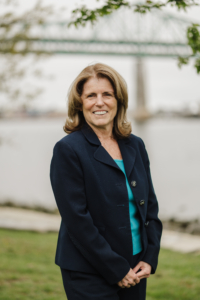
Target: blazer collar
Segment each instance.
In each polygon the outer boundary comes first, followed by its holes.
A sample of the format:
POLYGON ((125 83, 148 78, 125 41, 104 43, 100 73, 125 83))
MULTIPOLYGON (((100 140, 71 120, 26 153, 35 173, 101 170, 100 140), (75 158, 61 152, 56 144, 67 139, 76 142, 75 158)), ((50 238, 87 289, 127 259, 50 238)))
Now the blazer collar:
POLYGON ((84 123, 81 129, 82 132, 87 140, 91 143, 97 145, 101 145, 101 144, 97 136, 93 130, 88 124, 85 120, 84 123))
POLYGON ((135 163, 136 155, 136 151, 132 145, 131 146, 131 142, 129 138, 124 138, 126 139, 120 139, 119 138, 118 143, 122 156, 126 173, 127 177, 127 179, 130 175, 133 169, 135 163))
MULTIPOLYGON (((87 140, 92 144, 99 146, 95 151, 94 153, 94 157, 96 160, 113 167, 119 169, 118 165, 117 165, 113 159, 101 144, 97 136, 90 126, 88 125, 86 121, 85 121, 83 126, 81 130, 87 140)), ((131 143, 130 138, 126 138, 122 139, 117 140, 122 156, 126 173, 126 174, 128 178, 131 173, 135 162, 136 155, 136 151, 132 145, 130 145, 131 143)))

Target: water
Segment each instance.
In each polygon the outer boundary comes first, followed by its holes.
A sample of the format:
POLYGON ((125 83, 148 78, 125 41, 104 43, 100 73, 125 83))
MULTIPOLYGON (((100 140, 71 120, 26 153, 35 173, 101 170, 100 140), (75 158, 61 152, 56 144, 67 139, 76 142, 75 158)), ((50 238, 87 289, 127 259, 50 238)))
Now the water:
MULTIPOLYGON (((165 218, 177 218, 183 220, 189 220, 200 219, 200 140, 199 136, 200 128, 200 120, 196 119, 153 119, 142 125, 133 124, 133 133, 139 136, 144 140, 149 156, 151 164, 151 170, 154 186, 159 203, 160 211, 160 217, 165 218)), ((55 208, 56 206, 50 184, 49 175, 49 167, 54 144, 66 134, 61 130, 64 123, 64 119, 30 119, 26 120, 0 120, 0 136, 5 138, 5 142, 0 147, 0 202, 11 201, 17 204, 31 206, 36 205, 51 209, 55 208)))

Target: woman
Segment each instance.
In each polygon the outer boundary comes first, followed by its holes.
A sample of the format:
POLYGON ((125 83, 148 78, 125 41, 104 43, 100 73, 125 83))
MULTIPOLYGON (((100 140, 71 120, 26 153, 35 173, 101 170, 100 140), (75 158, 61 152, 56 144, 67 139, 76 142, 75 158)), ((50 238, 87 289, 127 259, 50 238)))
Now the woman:
POLYGON ((120 75, 112 68, 103 64, 96 64, 85 68, 74 81, 69 92, 68 115, 64 129, 68 135, 59 141, 55 146, 51 166, 51 182, 58 208, 62 218, 57 247, 56 258, 56 264, 60 266, 65 290, 68 300, 95 300, 100 299, 119 300, 144 300, 146 293, 146 278, 156 270, 160 245, 162 226, 158 216, 158 205, 151 178, 148 157, 143 141, 131 133, 131 125, 126 119, 126 112, 128 105, 128 99, 126 83, 120 75))

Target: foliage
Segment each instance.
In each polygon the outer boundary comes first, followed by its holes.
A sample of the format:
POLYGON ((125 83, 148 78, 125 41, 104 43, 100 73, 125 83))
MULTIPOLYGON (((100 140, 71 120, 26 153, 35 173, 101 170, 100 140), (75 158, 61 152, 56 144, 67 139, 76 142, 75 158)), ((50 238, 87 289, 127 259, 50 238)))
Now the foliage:
POLYGON ((20 55, 5 54, 1 59, 0 84, 0 94, 9 100, 5 103, 12 103, 12 106, 15 102, 22 107, 28 107, 30 101, 37 98, 43 91, 43 87, 39 86, 37 80, 45 77, 46 78, 44 74, 35 66, 39 58, 35 57, 31 57, 27 60, 20 55), (33 80, 37 83, 33 85, 33 80), (29 80, 26 79, 29 78, 29 80))
POLYGON ((195 67, 197 71, 197 73, 200 73, 200 58, 196 59, 195 63, 195 67))
POLYGON ((178 65, 179 69, 182 65, 186 64, 184 65, 188 64, 189 58, 187 57, 178 57, 178 65))
MULTIPOLYGON (((18 43, 22 38, 24 42, 23 45, 23 52, 20 48, 20 54, 27 54, 30 49, 30 33, 33 26, 38 25, 42 25, 46 20, 46 19, 52 15, 54 11, 52 6, 43 6, 39 0, 32 8, 27 10, 27 11, 16 14, 16 10, 14 8, 18 3, 16 1, 5 0, 3 7, 6 7, 8 3, 10 4, 9 8, 4 12, 0 14, 0 38, 1 42, 0 49, 1 53, 18 54, 18 43)), ((42 54, 36 51, 36 54, 42 54)))
POLYGON ((186 9, 192 6, 197 5, 199 4, 195 2, 197 1, 191 0, 168 0, 165 2, 156 2, 148 0, 146 2, 146 4, 142 5, 136 5, 136 9, 134 11, 136 12, 145 13, 148 11, 149 11, 154 8, 161 9, 159 8, 166 7, 167 5, 176 6, 179 10, 183 9, 182 10, 186 11, 186 9))
MULTIPOLYGON (((146 0, 145 4, 138 4, 129 2, 122 0, 106 0, 104 5, 102 7, 94 9, 93 10, 89 9, 84 5, 72 11, 72 15, 73 19, 70 23, 69 26, 74 25, 77 27, 79 25, 85 26, 87 22, 91 22, 93 25, 95 21, 97 21, 99 17, 110 14, 122 7, 127 7, 134 10, 134 12, 142 13, 146 13, 152 10, 153 9, 160 9, 169 5, 174 6, 176 6, 180 11, 181 9, 186 11, 187 8, 196 5, 200 5, 193 0, 168 0, 165 2, 154 1, 146 0)), ((99 2, 99 0, 95 1, 99 2)))
MULTIPOLYGON (((37 233, 25 231, 16 231, 0 229, 0 285, 0 300, 25 300, 29 299, 40 300, 62 300, 66 299, 62 283, 59 267, 54 264, 55 251, 57 239, 57 233, 37 233)), ((200 261, 200 255, 195 253, 187 254, 183 254, 162 249, 159 258, 159 264, 156 274, 151 276, 148 280, 147 291, 147 300, 192 300, 199 300, 200 288, 199 282, 200 278, 200 271, 199 267, 200 261)))
MULTIPOLYGON (((162 9, 170 5, 176 7, 179 11, 182 10, 186 11, 190 6, 196 6, 200 5, 194 0, 166 0, 165 2, 146 0, 145 4, 140 4, 132 3, 128 1, 120 0, 106 0, 104 5, 95 9, 89 9, 84 5, 72 11, 72 20, 69 24, 69 26, 73 25, 77 27, 79 26, 85 26, 89 21, 93 24, 101 17, 108 15, 112 13, 122 7, 126 7, 133 10, 133 12, 138 13, 144 14, 151 11, 153 9, 162 9)), ((178 57, 178 66, 180 67, 185 64, 189 63, 190 58, 197 57, 195 61, 195 66, 197 73, 200 73, 200 58, 196 56, 200 55, 200 32, 198 28, 199 24, 193 24, 187 28, 187 37, 188 45, 190 46, 193 53, 187 57, 178 57)))
POLYGON ((196 24, 192 24, 192 26, 188 28, 187 33, 188 44, 192 49, 194 55, 198 53, 199 51, 200 53, 200 33, 198 29, 198 28, 200 25, 196 24))
POLYGON ((126 7, 130 8, 131 6, 129 2, 121 0, 107 0, 105 6, 104 4, 101 8, 97 8, 93 10, 87 9, 88 8, 84 5, 72 11, 72 12, 74 19, 74 20, 69 23, 69 26, 74 25, 77 27, 79 25, 85 26, 89 20, 93 25, 94 23, 94 22, 98 20, 99 17, 103 17, 103 16, 111 14, 114 11, 122 7, 126 7), (80 15, 80 17, 78 17, 76 16, 80 15))
POLYGON ((35 51, 34 55, 30 56, 29 52, 30 48, 30 32, 35 25, 41 25, 51 16, 57 13, 52 6, 45 6, 39 1, 30 9, 27 10, 20 13, 19 4, 17 0, 2 0, 0 4, 0 57, 1 61, 0 80, 0 95, 4 96, 9 102, 14 100, 20 103, 27 106, 29 101, 34 99, 40 95, 43 90, 41 86, 33 85, 32 80, 34 78, 36 82, 42 78, 48 78, 37 68, 36 63, 39 59, 43 59, 47 57, 47 55, 42 55, 40 51, 35 51), (30 78, 29 82, 27 82, 21 87, 22 79, 30 78), (23 39, 23 43, 19 43, 20 39, 23 39), (18 53, 20 47, 20 56, 18 53), (29 55, 29 59, 25 58, 29 55))

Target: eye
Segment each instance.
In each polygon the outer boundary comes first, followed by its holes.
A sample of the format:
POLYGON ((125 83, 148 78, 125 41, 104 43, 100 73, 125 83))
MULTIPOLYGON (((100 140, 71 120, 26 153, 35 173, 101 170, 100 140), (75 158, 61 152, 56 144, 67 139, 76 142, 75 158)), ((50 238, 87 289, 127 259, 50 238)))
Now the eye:
POLYGON ((106 94, 105 92, 105 96, 110 96, 111 98, 112 94, 107 92, 106 94))
POLYGON ((89 98, 94 97, 94 94, 90 94, 86 97, 89 98))

